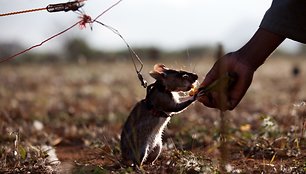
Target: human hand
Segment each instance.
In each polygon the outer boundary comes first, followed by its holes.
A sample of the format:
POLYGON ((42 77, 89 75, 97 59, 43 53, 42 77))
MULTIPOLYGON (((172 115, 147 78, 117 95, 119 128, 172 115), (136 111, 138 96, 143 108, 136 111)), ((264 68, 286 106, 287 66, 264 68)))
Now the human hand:
POLYGON ((235 78, 233 82, 229 87, 228 84, 223 85, 228 89, 221 91, 215 90, 211 90, 205 93, 205 95, 199 95, 197 99, 206 106, 214 108, 218 108, 222 110, 231 110, 235 108, 239 103, 245 94, 250 85, 252 81, 253 75, 256 69, 254 68, 243 61, 243 56, 238 53, 240 52, 233 52, 224 56, 217 61, 212 68, 208 73, 199 88, 211 85, 215 81, 220 78, 223 74, 230 73, 235 74, 235 78))

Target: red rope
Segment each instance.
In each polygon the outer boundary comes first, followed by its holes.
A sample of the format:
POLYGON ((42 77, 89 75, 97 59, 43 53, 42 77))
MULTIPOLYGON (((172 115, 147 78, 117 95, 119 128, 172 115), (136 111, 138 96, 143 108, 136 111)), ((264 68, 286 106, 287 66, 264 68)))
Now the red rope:
POLYGON ((25 13, 34 12, 44 10, 46 10, 46 8, 38 8, 36 9, 32 9, 20 11, 6 13, 0 14, 0 17, 5 16, 13 15, 25 13))
POLYGON ((119 4, 122 0, 117 1, 115 4, 112 5, 100 14, 92 21, 94 22, 103 15, 114 7, 119 4))
MULTIPOLYGON (((122 0, 120 0, 108 8, 99 15, 93 20, 92 21, 91 17, 85 14, 80 18, 82 19, 68 28, 46 39, 40 43, 31 47, 6 58, 0 58, 0 64, 4 62, 8 61, 14 58, 31 50, 37 47, 41 46, 45 43, 62 34, 68 31, 74 27, 79 24, 81 28, 85 28, 87 23, 90 24, 94 23, 92 22, 97 22, 96 20, 111 9, 115 6, 119 4, 122 0)), ((6 16, 11 15, 24 13, 37 11, 42 10, 46 10, 46 8, 39 8, 41 9, 24 10, 26 11, 13 12, 4 14, 0 14, 0 16, 6 16)), ((82 2, 87 0, 78 0, 74 2, 82 2)))
POLYGON ((18 53, 16 53, 16 54, 6 58, 0 59, 0 63, 2 63, 10 60, 20 55, 25 53, 26 52, 30 51, 32 49, 40 46, 56 37, 66 32, 74 27, 80 23, 82 21, 78 21, 78 22, 74 24, 68 28, 50 37, 46 39, 40 43, 29 48, 22 51, 18 53))

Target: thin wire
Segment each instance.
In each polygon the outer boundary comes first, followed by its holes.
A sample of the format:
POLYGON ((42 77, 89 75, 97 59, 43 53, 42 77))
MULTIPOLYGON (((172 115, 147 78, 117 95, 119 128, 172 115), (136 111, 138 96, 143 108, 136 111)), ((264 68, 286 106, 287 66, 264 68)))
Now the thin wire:
POLYGON ((114 7, 118 5, 122 0, 117 1, 115 4, 114 4, 108 8, 96 17, 92 22, 94 22, 99 18, 110 10, 114 7))
POLYGON ((107 28, 120 37, 124 42, 128 48, 129 52, 130 52, 132 61, 133 61, 134 67, 137 73, 140 73, 141 72, 143 67, 143 63, 139 57, 136 53, 130 46, 126 40, 124 38, 119 32, 118 30, 97 20, 95 22, 107 28), (134 56, 140 64, 141 66, 138 71, 138 69, 136 63, 134 59, 134 56))
POLYGON ((21 14, 26 13, 40 11, 48 9, 45 7, 43 8, 31 9, 27 10, 12 12, 0 14, 0 17, 12 15, 21 14))
MULTIPOLYGON (((10 60, 18 56, 35 48, 40 46, 58 36, 66 32, 74 27, 79 24, 81 25, 83 23, 83 19, 79 21, 66 29, 50 37, 43 41, 39 44, 33 46, 29 48, 15 54, 6 58, 0 58, 0 63, 2 63, 10 60)), ((47 7, 45 8, 41 8, 28 10, 13 12, 2 14, 0 14, 0 16, 6 16, 11 15, 24 13, 37 11, 42 10, 46 10, 47 8, 47 7)), ((89 24, 94 22, 95 21, 104 14, 114 7, 119 4, 122 0, 120 0, 108 8, 99 15, 92 21, 92 20, 87 21, 89 24)), ((141 61, 141 65, 142 65, 139 71, 136 70, 138 74, 141 71, 143 66, 141 61)), ((82 2, 86 0, 78 0, 78 2, 82 2)), ((127 43, 123 38, 122 36, 120 37, 127 43)), ((135 55, 137 54, 133 51, 133 52, 135 55)), ((82 13, 81 10, 80 12, 82 13)), ((138 59, 140 60, 139 57, 138 59)))
MULTIPOLYGON (((96 20, 121 2, 123 0, 119 0, 101 13, 93 20, 91 20, 90 16, 81 13, 83 12, 78 9, 77 9, 83 16, 82 20, 81 20, 64 30, 48 38, 40 43, 22 51, 11 56, 6 58, 0 59, 0 63, 2 63, 6 61, 8 61, 35 48, 40 46, 54 38, 66 32, 74 27, 79 24, 81 26, 86 25, 86 23, 91 24, 94 22, 96 22, 101 25, 107 28, 117 35, 123 40, 127 47, 129 51, 131 59, 133 63, 134 67, 142 86, 146 89, 147 83, 143 78, 140 72, 142 71, 143 67, 143 63, 139 57, 136 53, 130 46, 127 42, 119 32, 118 30, 99 21, 96 20), (135 61, 135 57, 138 62, 139 62, 140 66, 140 68, 138 69, 135 61)), ((0 14, 0 16, 5 16, 30 12, 32 12, 41 10, 45 10, 49 7, 43 8, 28 10, 3 14, 0 14)), ((79 0, 75 2, 82 2, 86 0, 84 0, 79 0)))
POLYGON ((80 23, 80 21, 78 21, 78 22, 74 24, 68 28, 50 37, 46 39, 40 43, 31 47, 13 55, 9 57, 2 59, 0 59, 0 63, 2 63, 6 61, 8 61, 24 53, 29 51, 34 48, 38 47, 49 41, 58 36, 66 32, 74 27, 80 23))
POLYGON ((91 23, 96 22, 101 25, 107 28, 120 37, 124 42, 128 48, 129 52, 131 56, 130 56, 134 66, 136 72, 138 76, 138 78, 141 82, 141 84, 145 89, 147 86, 147 82, 146 82, 141 74, 141 72, 143 68, 143 63, 139 57, 136 53, 129 45, 127 42, 119 32, 119 31, 114 28, 103 23, 99 21, 97 21, 99 17, 100 17, 110 10, 111 9, 119 4, 122 0, 119 0, 107 9, 104 11, 93 20, 92 19, 91 23), (135 56, 140 65, 140 67, 138 70, 136 63, 134 59, 135 56))
POLYGON ((101 22, 96 20, 95 22, 105 27, 110 30, 117 35, 123 40, 127 47, 129 51, 132 62, 133 62, 134 68, 137 74, 138 78, 140 81, 142 86, 145 88, 147 87, 147 83, 144 79, 141 73, 141 72, 143 68, 143 63, 139 57, 136 53, 130 46, 127 42, 119 32, 119 31, 112 27, 101 22), (134 61, 135 57, 138 62, 139 62, 140 66, 139 71, 138 69, 135 60, 134 61))

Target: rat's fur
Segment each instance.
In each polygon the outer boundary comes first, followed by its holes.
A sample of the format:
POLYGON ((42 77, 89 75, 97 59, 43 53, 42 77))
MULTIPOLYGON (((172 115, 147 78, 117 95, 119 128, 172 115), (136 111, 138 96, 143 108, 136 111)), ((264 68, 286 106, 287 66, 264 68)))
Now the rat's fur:
POLYGON ((164 65, 158 64, 154 66, 154 71, 149 72, 151 76, 156 79, 155 83, 148 86, 146 98, 137 103, 131 112, 124 125, 121 135, 121 147, 122 157, 125 162, 132 162, 139 166, 141 166, 144 162, 153 163, 158 157, 162 148, 162 135, 163 131, 170 120, 172 114, 182 111, 190 105, 194 101, 196 96, 191 97, 187 100, 179 103, 178 99, 176 99, 172 93, 180 91, 187 91, 192 88, 192 84, 196 81, 198 77, 196 74, 183 71, 179 71, 166 68, 164 65))

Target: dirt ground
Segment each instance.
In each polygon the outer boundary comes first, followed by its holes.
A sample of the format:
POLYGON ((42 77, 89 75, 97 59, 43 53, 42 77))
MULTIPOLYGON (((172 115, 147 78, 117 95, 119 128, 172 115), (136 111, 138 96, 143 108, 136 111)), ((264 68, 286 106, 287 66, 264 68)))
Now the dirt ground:
MULTIPOLYGON (((305 140, 306 96, 305 70, 306 64, 306 59, 294 58, 280 58, 272 57, 265 65, 257 70, 253 83, 242 101, 236 109, 226 113, 222 120, 218 110, 208 108, 199 103, 195 103, 182 113, 174 116, 163 135, 164 147, 161 155, 154 165, 144 165, 141 169, 126 165, 121 162, 119 144, 121 127, 134 105, 145 96, 145 90, 141 87, 133 68, 132 63, 128 61, 104 62, 98 62, 82 64, 1 64, 0 72, 0 173, 155 173, 306 173, 306 144, 305 140), (294 68, 301 71, 297 74, 292 72, 294 68), (55 150, 55 159, 50 153, 55 150)), ((163 60, 159 61, 172 68, 184 69, 197 73, 201 81, 213 63, 211 59, 203 58, 191 60, 163 60)), ((145 79, 150 83, 154 80, 149 77, 148 73, 156 62, 145 62, 143 73, 145 79)))

